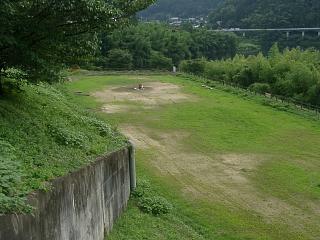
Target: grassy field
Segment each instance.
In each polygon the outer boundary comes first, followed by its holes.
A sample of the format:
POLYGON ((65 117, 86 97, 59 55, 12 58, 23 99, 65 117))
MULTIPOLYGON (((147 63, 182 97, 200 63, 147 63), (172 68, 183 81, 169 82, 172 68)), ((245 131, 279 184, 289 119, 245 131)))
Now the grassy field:
POLYGON ((211 90, 203 88, 201 84, 179 77, 168 75, 111 75, 109 76, 78 76, 76 81, 67 84, 68 91, 75 92, 90 93, 90 96, 74 94, 73 100, 97 113, 123 132, 137 145, 137 169, 139 179, 148 179, 152 184, 153 191, 169 200, 175 206, 170 214, 156 217, 143 213, 137 208, 135 200, 131 200, 128 210, 118 222, 108 239, 114 240, 125 239, 214 239, 224 240, 273 239, 320 239, 320 122, 303 116, 278 110, 261 104, 259 99, 249 98, 216 89, 211 90), (139 83, 144 83, 147 89, 142 92, 131 90, 139 83))

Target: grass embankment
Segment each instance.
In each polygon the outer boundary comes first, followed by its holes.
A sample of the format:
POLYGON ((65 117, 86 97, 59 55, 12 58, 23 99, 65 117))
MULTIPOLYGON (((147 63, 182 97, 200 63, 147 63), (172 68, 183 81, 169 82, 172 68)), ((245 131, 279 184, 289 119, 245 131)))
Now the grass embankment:
POLYGON ((69 97, 60 91, 61 86, 38 85, 30 85, 23 87, 22 92, 8 96, 0 98, 0 214, 31 211, 24 201, 27 194, 34 190, 49 188, 48 181, 71 172, 92 161, 97 155, 115 150, 125 144, 124 138, 103 121, 96 119, 93 115, 70 103, 69 97))
POLYGON ((319 226, 320 186, 320 121, 261 104, 261 97, 249 97, 242 93, 236 94, 216 89, 210 90, 201 87, 199 83, 190 81, 183 77, 163 76, 123 76, 87 76, 69 84, 68 88, 73 92, 78 91, 103 93, 104 89, 110 89, 104 94, 113 94, 115 98, 109 97, 95 99, 88 96, 74 96, 74 101, 96 111, 103 106, 117 105, 121 111, 100 114, 133 138, 137 144, 137 160, 138 178, 150 179, 154 193, 166 197, 175 207, 169 214, 156 217, 141 212, 136 206, 136 199, 131 200, 128 210, 116 225, 108 239, 116 240, 123 239, 215 239, 223 240, 274 239, 317 239, 320 234, 319 226), (190 100, 167 102, 150 106, 139 97, 136 101, 121 92, 124 86, 131 86, 143 81, 147 87, 149 82, 158 82, 180 86, 182 94, 189 96, 190 100))

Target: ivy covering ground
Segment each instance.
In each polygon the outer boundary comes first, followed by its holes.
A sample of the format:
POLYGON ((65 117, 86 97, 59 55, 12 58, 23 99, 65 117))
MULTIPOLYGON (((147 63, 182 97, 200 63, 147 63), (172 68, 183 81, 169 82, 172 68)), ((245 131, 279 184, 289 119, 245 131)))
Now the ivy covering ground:
POLYGON ((26 196, 32 191, 41 189, 45 190, 50 188, 48 181, 73 171, 95 159, 98 155, 118 149, 126 144, 125 138, 107 124, 69 102, 70 96, 64 93, 61 86, 38 85, 27 85, 22 88, 22 92, 0 99, 0 214, 28 212, 32 211, 31 207, 26 204, 26 196))

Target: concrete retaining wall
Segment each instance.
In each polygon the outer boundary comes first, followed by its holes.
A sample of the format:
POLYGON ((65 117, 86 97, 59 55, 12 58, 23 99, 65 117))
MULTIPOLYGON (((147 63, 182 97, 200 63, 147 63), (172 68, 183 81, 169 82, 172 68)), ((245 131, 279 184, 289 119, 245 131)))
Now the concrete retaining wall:
POLYGON ((122 212, 126 206, 130 193, 130 157, 132 157, 132 148, 128 147, 121 150, 99 158, 89 166, 83 168, 78 171, 66 176, 57 179, 52 182, 53 189, 48 192, 37 192, 30 196, 30 202, 36 209, 32 215, 10 215, 0 216, 0 240, 103 240, 106 233, 111 230, 114 222, 122 212))

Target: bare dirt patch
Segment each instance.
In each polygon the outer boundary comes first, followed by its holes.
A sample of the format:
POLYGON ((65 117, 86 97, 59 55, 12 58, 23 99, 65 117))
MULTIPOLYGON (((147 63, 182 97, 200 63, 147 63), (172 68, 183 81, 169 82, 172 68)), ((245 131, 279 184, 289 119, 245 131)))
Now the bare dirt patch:
MULTIPOLYGON (((314 214, 318 208, 314 203, 305 202, 305 208, 290 204, 284 200, 266 194, 255 187, 250 177, 261 163, 269 160, 272 156, 247 153, 224 153, 213 155, 200 152, 195 149, 190 149, 186 153, 184 143, 190 134, 186 132, 158 132, 143 126, 123 125, 119 128, 140 150, 153 150, 153 158, 149 159, 151 165, 163 175, 167 175, 173 178, 181 185, 183 194, 189 199, 204 199, 209 202, 222 204, 234 210, 242 209, 260 217, 267 223, 287 225, 293 232, 297 232, 297 239, 304 237, 298 234, 307 232, 314 228, 314 223, 320 219, 314 214)), ((125 104, 129 102, 136 103, 145 108, 154 108, 161 105, 198 100, 194 96, 183 93, 178 85, 158 82, 146 82, 144 91, 133 90, 137 85, 123 86, 115 86, 103 91, 97 92, 93 95, 107 104, 103 107, 110 113, 134 110, 134 104, 125 104)), ((309 236, 318 236, 316 232, 309 236)))
POLYGON ((101 110, 106 113, 119 113, 125 111, 129 109, 127 106, 118 104, 119 105, 113 104, 107 104, 103 106, 101 110))
POLYGON ((279 223, 288 225, 293 231, 302 232, 308 231, 309 226, 315 221, 313 214, 309 214, 300 208, 275 197, 267 196, 256 189, 251 182, 249 176, 258 166, 263 161, 267 161, 270 156, 250 154, 229 153, 211 156, 202 153, 190 152, 186 153, 183 149, 182 140, 190 135, 184 132, 158 133, 141 126, 127 126, 121 126, 120 130, 130 138, 138 149, 151 149, 156 153, 154 159, 150 159, 152 165, 163 175, 169 175, 173 177, 181 184, 184 193, 189 198, 195 199, 199 198, 214 202, 219 202, 231 207, 244 209, 262 217, 266 222, 275 224, 279 223))
POLYGON ((121 86, 122 87, 117 86, 111 87, 105 90, 94 93, 93 96, 102 102, 106 103, 102 110, 108 113, 113 113, 127 111, 128 107, 122 104, 116 104, 123 102, 130 102, 142 104, 146 108, 151 108, 162 105, 167 104, 177 103, 187 101, 194 101, 195 97, 191 95, 186 94, 182 92, 180 87, 176 85, 168 83, 154 82, 147 82, 142 84, 145 86, 144 90, 137 90, 137 85, 121 86))

